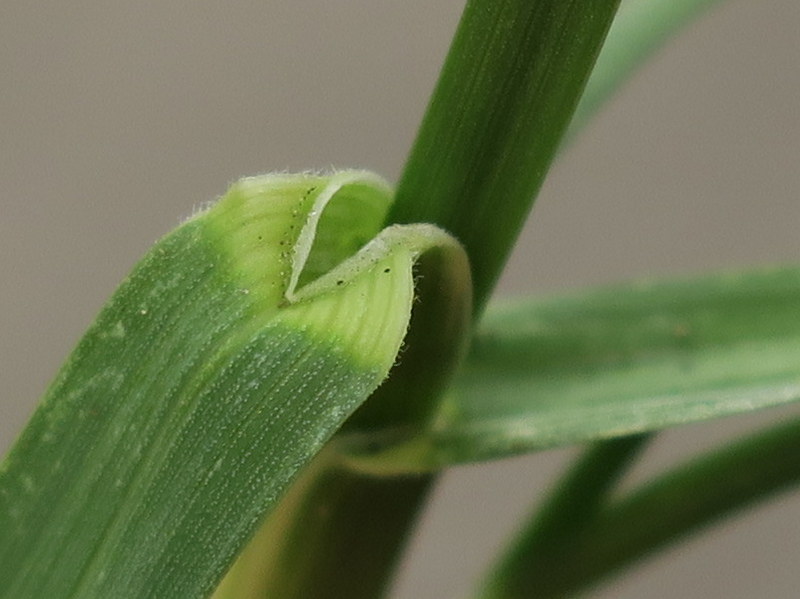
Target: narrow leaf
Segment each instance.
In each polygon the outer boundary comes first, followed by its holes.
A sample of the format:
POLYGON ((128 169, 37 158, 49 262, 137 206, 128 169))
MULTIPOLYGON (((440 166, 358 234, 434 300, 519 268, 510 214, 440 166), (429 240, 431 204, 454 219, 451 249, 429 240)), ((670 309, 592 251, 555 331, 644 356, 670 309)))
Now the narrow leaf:
POLYGON ((369 441, 375 450, 381 443, 380 435, 353 441, 360 467, 386 472, 438 468, 448 464, 488 459, 549 447, 617 437, 779 405, 800 399, 800 320, 796 319, 800 298, 800 269, 786 267, 669 283, 642 283, 613 287, 573 296, 514 304, 488 312, 455 387, 428 428, 400 443, 393 439, 374 452, 365 449, 369 441))
MULTIPOLYGON (((413 262, 431 249, 448 246, 448 255, 458 255, 458 246, 450 237, 430 225, 396 226, 378 233, 391 197, 385 182, 366 172, 345 172, 330 176, 274 175, 242 180, 213 207, 197 215, 154 246, 109 302, 55 380, 37 412, 0 469, 0 596, 17 598, 110 597, 197 598, 207 596, 256 527, 306 462, 388 374, 407 330, 414 294, 413 262)), ((450 265, 466 271, 463 259, 450 265)))

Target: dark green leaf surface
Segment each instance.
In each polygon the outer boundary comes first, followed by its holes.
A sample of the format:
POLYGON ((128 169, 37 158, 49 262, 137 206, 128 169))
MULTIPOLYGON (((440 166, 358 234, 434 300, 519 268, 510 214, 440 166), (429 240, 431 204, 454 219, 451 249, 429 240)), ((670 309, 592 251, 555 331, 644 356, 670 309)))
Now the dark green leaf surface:
MULTIPOLYGON (((800 399, 800 269, 786 267, 669 283, 641 283, 535 302, 517 303, 488 312, 453 392, 429 428, 403 443, 390 443, 375 454, 365 451, 358 459, 360 466, 387 472, 441 467, 448 464, 488 459, 548 447, 622 436, 784 404, 800 399)), ((380 443, 379 434, 355 444, 380 443)))
POLYGON ((378 231, 390 200, 385 183, 369 173, 345 172, 330 176, 276 175, 242 180, 212 209, 195 216, 155 246, 114 295, 59 374, 34 417, 0 469, 0 598, 195 598, 208 596, 228 565, 301 468, 388 373, 408 327, 413 297, 413 263, 429 249, 445 245, 458 255, 457 244, 436 228, 425 225, 387 228, 362 248, 378 231), (347 236, 329 232, 346 223, 347 236))

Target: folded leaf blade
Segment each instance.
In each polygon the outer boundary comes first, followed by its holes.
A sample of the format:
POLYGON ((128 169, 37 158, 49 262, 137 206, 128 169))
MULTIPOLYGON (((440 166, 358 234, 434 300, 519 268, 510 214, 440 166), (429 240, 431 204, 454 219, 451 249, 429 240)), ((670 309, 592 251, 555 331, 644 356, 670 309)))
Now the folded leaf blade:
POLYGON ((458 245, 444 233, 426 226, 393 227, 362 248, 363 242, 377 234, 390 198, 388 187, 371 174, 347 172, 325 177, 310 175, 275 175, 242 180, 216 206, 196 216, 156 245, 118 290, 66 364, 25 432, 0 468, 0 596, 20 598, 105 597, 207 597, 250 534, 299 471, 388 374, 405 335, 413 301, 413 264, 420 254, 438 243, 458 245), (316 234, 317 229, 348 221, 352 235, 316 234), (329 207, 336 218, 324 216, 329 207))

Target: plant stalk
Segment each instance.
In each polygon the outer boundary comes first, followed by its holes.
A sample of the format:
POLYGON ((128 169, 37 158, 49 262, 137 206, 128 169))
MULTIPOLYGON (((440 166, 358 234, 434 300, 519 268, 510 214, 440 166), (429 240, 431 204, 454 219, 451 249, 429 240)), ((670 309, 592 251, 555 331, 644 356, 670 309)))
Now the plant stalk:
POLYGON ((596 443, 589 447, 573 465, 527 527, 523 528, 518 538, 487 580, 478 596, 484 599, 539 597, 538 590, 541 585, 542 570, 537 564, 549 564, 553 555, 569 554, 586 529, 604 507, 608 495, 652 437, 649 433, 596 443))
MULTIPOLYGON (((539 599, 552 599, 569 597, 662 548, 755 503, 800 482, 800 419, 775 427, 717 450, 667 473, 600 511, 581 533, 559 551, 533 555, 517 576, 526 580, 526 587, 510 586, 495 588, 486 598, 519 599, 535 596, 539 599)), ((523 568, 523 559, 516 566, 523 568)))
POLYGON ((564 135, 617 8, 618 0, 471 0, 467 6, 425 117, 402 176, 387 223, 431 222, 451 232, 466 248, 472 265, 476 314, 480 313, 496 282, 564 135))
MULTIPOLYGON (((398 187, 396 202, 385 224, 420 222, 436 223, 454 233, 466 247, 473 269, 477 315, 490 293, 567 126, 617 7, 618 0, 599 0, 589 3, 572 0, 469 0, 419 134, 398 187)), ((354 512, 347 502, 334 501, 330 507, 328 525, 339 531, 350 530, 348 553, 370 557, 370 584, 350 589, 350 599, 373 599, 381 596, 397 554, 430 487, 431 478, 376 478, 372 482, 357 474, 338 478, 336 494, 341 497, 358 497, 360 490, 373 485, 375 493, 354 512), (407 507, 400 526, 396 511, 399 496, 407 507), (375 526, 382 535, 368 533, 375 526)), ((312 583, 313 588, 327 588, 337 573, 337 551, 310 551, 302 569, 319 579, 312 583)), ((394 386, 393 394, 414 396, 422 389, 440 386, 440 380, 417 380, 394 386)), ((303 530, 302 521, 314 518, 315 502, 300 499, 292 529, 303 530)), ((282 590, 281 599, 308 597, 307 587, 282 590)), ((325 547, 326 540, 312 536, 304 541, 311 547, 325 547)), ((414 427, 402 414, 392 413, 392 419, 414 427)), ((431 411, 414 406, 415 413, 426 415, 431 411)))

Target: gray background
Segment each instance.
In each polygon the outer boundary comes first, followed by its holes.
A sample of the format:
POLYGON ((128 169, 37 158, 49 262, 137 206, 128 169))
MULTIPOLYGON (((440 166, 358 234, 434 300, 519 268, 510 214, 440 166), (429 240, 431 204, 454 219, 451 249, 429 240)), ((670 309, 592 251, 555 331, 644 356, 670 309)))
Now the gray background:
MULTIPOLYGON (((374 169, 393 180, 399 173, 462 6, 461 0, 357 0, 113 2, 26 2, 7 0, 0 5, 0 402, 0 449, 8 446, 62 360, 105 299, 148 245, 239 176, 274 170, 356 166, 374 169)), ((800 4, 793 0, 731 0, 673 42, 617 98, 554 168, 501 285, 501 293, 540 292, 638 276, 798 259, 800 123, 797 98, 800 87, 800 4)), ((402 573, 396 599, 459 597, 572 452, 566 449, 489 465, 457 468, 445 476, 402 573)), ((790 495, 651 562, 635 574, 607 585, 601 597, 797 597, 800 501, 790 495)), ((711 443, 767 415, 665 433, 633 473, 635 479, 670 462, 677 455, 711 443)))

